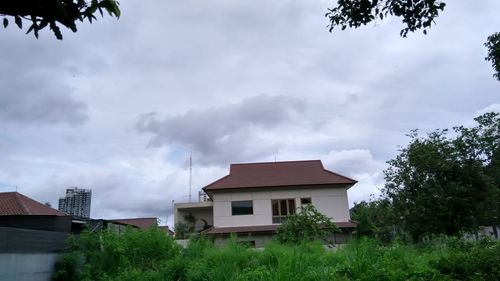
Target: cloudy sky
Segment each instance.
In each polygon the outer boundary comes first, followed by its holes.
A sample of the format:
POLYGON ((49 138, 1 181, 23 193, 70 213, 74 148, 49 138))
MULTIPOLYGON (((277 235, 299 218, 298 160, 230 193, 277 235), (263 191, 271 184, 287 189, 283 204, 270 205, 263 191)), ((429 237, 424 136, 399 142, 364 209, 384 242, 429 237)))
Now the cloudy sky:
POLYGON ((417 32, 405 39, 398 37, 402 24, 395 18, 354 30, 328 32, 325 11, 334 1, 309 0, 241 1, 218 0, 208 1, 132 1, 121 0, 122 17, 118 20, 106 16, 93 24, 80 24, 78 33, 64 32, 64 41, 57 41, 49 30, 43 30, 38 40, 12 26, 0 31, 0 192, 16 190, 41 202, 51 202, 54 207, 69 185, 93 189, 91 217, 108 218, 155 216, 171 224, 172 201, 188 201, 189 179, 188 159, 191 152, 193 159, 193 196, 203 186, 227 174, 230 163, 243 162, 307 159, 321 159, 326 167, 356 179, 360 182, 349 191, 350 204, 365 199, 382 187, 385 162, 396 155, 398 147, 407 144, 406 133, 415 128, 426 131, 469 123, 480 112, 500 110, 500 83, 494 79, 483 45, 488 35, 500 30, 500 0, 451 0, 427 36, 417 32))

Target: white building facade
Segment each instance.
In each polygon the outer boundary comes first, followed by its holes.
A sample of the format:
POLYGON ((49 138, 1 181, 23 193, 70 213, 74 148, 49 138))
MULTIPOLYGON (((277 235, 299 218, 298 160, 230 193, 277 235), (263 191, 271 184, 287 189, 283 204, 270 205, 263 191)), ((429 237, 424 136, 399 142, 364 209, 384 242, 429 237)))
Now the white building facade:
MULTIPOLYGON (((204 226, 204 233, 214 236, 216 241, 222 241, 232 234, 236 234, 240 239, 248 241, 258 247, 262 247, 286 218, 299 210, 302 205, 311 204, 320 212, 328 217, 342 229, 343 233, 335 235, 334 240, 339 244, 345 242, 345 238, 357 225, 350 219, 347 190, 357 182, 349 178, 324 169, 320 160, 311 160, 309 161, 297 161, 241 164, 232 164, 228 175, 202 188, 210 196, 211 202, 191 203, 182 203, 175 206, 176 222, 182 221, 182 217, 190 212, 194 217, 197 203, 203 208, 203 216, 205 221, 210 221, 210 226, 204 226), (211 215, 209 219, 204 217, 211 215)), ((200 209, 197 213, 202 214, 200 209)))

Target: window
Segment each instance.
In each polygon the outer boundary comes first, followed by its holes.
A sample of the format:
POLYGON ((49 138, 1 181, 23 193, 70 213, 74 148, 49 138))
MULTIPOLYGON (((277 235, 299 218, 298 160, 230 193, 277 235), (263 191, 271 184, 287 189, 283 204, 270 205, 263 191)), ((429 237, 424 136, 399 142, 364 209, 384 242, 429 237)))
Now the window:
POLYGON ((312 203, 311 198, 301 198, 301 205, 305 205, 310 204, 312 203))
POLYGON ((249 200, 245 201, 233 201, 231 202, 232 208, 232 215, 252 215, 253 213, 253 201, 249 200))
POLYGON ((273 200, 271 201, 272 205, 272 222, 275 223, 283 223, 289 215, 290 215, 294 214, 296 209, 295 206, 295 199, 280 199, 278 200, 273 200))

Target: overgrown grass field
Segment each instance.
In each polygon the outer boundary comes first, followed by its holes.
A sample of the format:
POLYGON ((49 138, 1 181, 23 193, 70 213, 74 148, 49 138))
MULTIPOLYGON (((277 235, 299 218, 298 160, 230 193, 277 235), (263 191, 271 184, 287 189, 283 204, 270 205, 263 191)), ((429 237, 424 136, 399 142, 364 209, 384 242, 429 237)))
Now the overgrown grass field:
POLYGON ((157 229, 141 231, 131 229, 119 235, 111 232, 97 233, 86 233, 69 241, 67 250, 58 264, 53 280, 230 280, 249 281, 272 280, 282 281, 305 280, 481 280, 500 280, 500 242, 484 240, 478 241, 469 241, 452 238, 436 238, 416 245, 395 242, 389 245, 383 245, 374 240, 364 238, 352 240, 344 247, 335 251, 327 250, 318 242, 292 246, 272 242, 262 250, 255 250, 239 244, 233 239, 223 246, 214 246, 209 240, 201 238, 190 242, 187 248, 183 249, 172 239, 157 229))

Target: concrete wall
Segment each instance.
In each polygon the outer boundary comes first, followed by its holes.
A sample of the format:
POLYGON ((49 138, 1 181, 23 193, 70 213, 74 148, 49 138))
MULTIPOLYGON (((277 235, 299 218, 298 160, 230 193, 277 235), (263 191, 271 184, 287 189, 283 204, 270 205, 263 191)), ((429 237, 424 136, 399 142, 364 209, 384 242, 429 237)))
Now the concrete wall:
POLYGON ((16 253, 0 253, 0 280, 30 281, 50 281, 58 255, 57 253, 46 253, 34 254, 24 253, 20 254, 16 253))
MULTIPOLYGON (((209 226, 213 226, 213 213, 212 202, 197 202, 193 203, 179 203, 175 204, 174 220, 176 224, 180 222, 185 222, 184 217, 190 213, 197 219, 203 219, 207 222, 209 226)), ((195 231, 203 230, 204 224, 202 220, 197 220, 195 227, 195 231)))
POLYGON ((64 248, 66 239, 69 237, 69 233, 53 231, 46 231, 27 229, 4 227, 0 227, 0 281, 7 280, 26 281, 37 280, 46 281, 50 280, 58 255, 64 248))
POLYGON ((349 212, 347 194, 347 187, 337 187, 331 186, 320 188, 306 187, 297 189, 262 191, 243 191, 216 193, 212 195, 213 203, 213 222, 215 227, 249 226, 250 225, 268 225, 272 224, 272 212, 271 199, 295 199, 295 203, 296 207, 300 207, 300 198, 311 198, 313 204, 319 211, 333 220, 338 222, 349 221, 350 217, 349 212), (252 200, 253 204, 253 215, 231 215, 231 201, 241 201, 243 200, 252 200))

